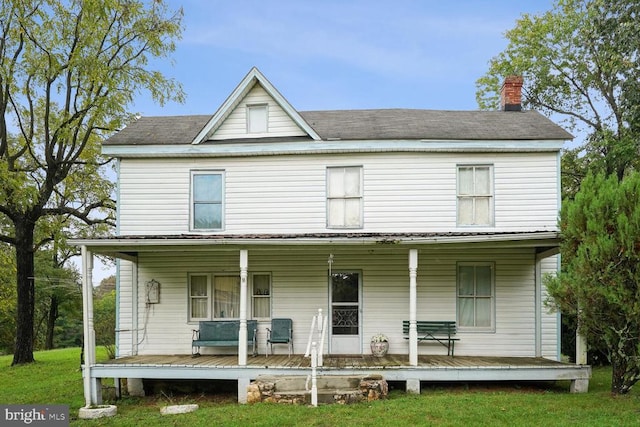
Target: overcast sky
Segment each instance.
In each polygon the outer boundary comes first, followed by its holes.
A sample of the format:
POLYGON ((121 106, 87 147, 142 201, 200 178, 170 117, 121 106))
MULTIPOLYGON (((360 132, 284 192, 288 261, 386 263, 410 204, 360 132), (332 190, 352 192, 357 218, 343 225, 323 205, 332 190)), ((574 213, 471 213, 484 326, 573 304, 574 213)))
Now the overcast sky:
POLYGON ((146 97, 138 97, 133 110, 144 115, 213 114, 252 66, 256 66, 297 110, 381 108, 477 109, 475 98, 475 81, 486 72, 488 61, 506 47, 504 34, 523 13, 538 14, 551 8, 552 0, 353 0, 282 0, 168 0, 173 9, 183 8, 185 30, 173 56, 173 65, 166 61, 156 65, 166 74, 181 82, 187 94, 185 105, 170 104, 162 108, 154 104, 146 97))

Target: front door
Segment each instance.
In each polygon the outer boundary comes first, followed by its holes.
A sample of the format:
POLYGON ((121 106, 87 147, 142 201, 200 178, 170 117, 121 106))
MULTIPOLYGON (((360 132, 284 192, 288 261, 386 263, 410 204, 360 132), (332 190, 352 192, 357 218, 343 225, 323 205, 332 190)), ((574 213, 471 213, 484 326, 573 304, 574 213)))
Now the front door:
POLYGON ((331 336, 331 345, 330 350, 331 354, 361 354, 360 319, 360 274, 351 272, 335 272, 331 274, 330 294, 331 302, 331 324, 330 328, 331 336))

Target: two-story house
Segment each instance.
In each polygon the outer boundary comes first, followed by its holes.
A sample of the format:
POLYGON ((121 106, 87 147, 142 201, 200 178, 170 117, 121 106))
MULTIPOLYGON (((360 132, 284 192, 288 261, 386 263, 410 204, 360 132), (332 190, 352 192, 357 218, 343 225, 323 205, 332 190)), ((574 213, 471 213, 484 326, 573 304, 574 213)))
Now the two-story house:
MULTIPOLYGON (((543 363, 560 360, 559 315, 546 310, 543 275, 558 270, 558 213, 560 205, 560 149, 572 136, 540 113, 520 109, 521 78, 506 79, 503 91, 503 108, 499 111, 446 111, 401 109, 298 112, 256 68, 252 69, 213 115, 141 117, 103 143, 103 154, 117 158, 118 226, 115 237, 76 242, 84 248, 85 290, 90 288, 92 252, 117 257, 117 363, 97 364, 88 349, 86 392, 98 402, 100 377, 155 378, 237 378, 241 402, 245 384, 260 373, 279 372, 280 364, 248 355, 247 346, 203 348, 197 363, 169 358, 192 354, 192 331, 203 320, 240 319, 240 332, 246 334, 246 319, 257 320, 258 353, 265 354, 267 330, 273 317, 293 319, 293 355, 305 354, 312 318, 319 308, 329 315, 324 345, 326 355, 370 356, 369 339, 380 332, 389 338, 389 352, 403 362, 388 374, 390 380, 406 380, 408 389, 419 392, 419 381, 436 380, 573 379, 576 392, 586 390, 590 371, 585 367, 543 363), (414 325, 421 320, 448 320, 457 322, 455 357, 446 356, 448 349, 436 343, 420 343, 414 325), (460 362, 483 356, 460 369, 426 369, 423 358, 449 357, 460 362), (234 355, 222 365, 202 366, 205 355, 234 355), (483 364, 491 358, 512 358, 485 369, 483 364), (403 334, 403 321, 409 321, 410 335, 403 334), (516 360, 527 361, 519 371, 516 360)), ((90 292, 86 292, 86 333, 91 336, 90 292)), ((276 355, 286 354, 288 348, 275 346, 276 355)), ((303 375, 308 364, 298 367, 303 375)))

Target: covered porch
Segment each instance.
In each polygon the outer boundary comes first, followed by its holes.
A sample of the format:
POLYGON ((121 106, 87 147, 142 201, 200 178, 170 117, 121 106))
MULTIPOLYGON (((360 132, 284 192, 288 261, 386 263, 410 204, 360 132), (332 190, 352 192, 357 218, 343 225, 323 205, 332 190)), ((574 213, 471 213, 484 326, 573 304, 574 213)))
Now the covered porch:
MULTIPOLYGON (((186 306, 186 282, 190 269, 181 265, 190 261, 198 270, 200 263, 218 262, 221 270, 237 272, 239 279, 239 303, 237 316, 240 326, 240 342, 246 342, 247 319, 251 318, 249 276, 251 271, 273 269, 276 262, 283 266, 297 265, 293 272, 283 268, 273 273, 279 288, 288 299, 274 311, 271 317, 288 316, 301 305, 317 307, 321 305, 327 314, 327 269, 331 277, 331 261, 335 252, 341 260, 348 260, 350 270, 366 261, 367 268, 359 267, 360 276, 367 276, 367 309, 360 308, 359 354, 338 355, 329 345, 319 375, 358 375, 381 374, 389 381, 404 381, 409 392, 420 392, 420 381, 534 381, 571 380, 573 392, 587 392, 590 367, 554 362, 560 355, 545 353, 543 348, 542 279, 542 261, 557 253, 558 237, 556 232, 515 233, 483 233, 365 234, 266 236, 129 236, 76 242, 83 250, 85 350, 85 398, 88 405, 100 403, 100 378, 224 379, 238 381, 239 401, 243 402, 246 385, 259 375, 309 375, 310 361, 299 356, 250 357, 245 345, 239 345, 232 354, 221 356, 206 355, 196 360, 185 354, 189 351, 191 332, 195 325, 184 313, 170 322, 165 315, 175 315, 177 305, 186 306), (501 256, 505 260, 502 270, 511 275, 503 281, 505 290, 524 273, 529 278, 522 287, 528 298, 523 306, 528 314, 519 321, 501 325, 500 345, 490 343, 480 334, 467 334, 461 341, 461 354, 454 357, 427 354, 418 344, 416 321, 441 309, 440 300, 449 308, 432 316, 455 317, 455 267, 458 254, 473 247, 472 259, 501 256), (132 263, 130 297, 131 303, 130 348, 110 363, 96 363, 92 307, 91 274, 93 253, 118 258, 132 263), (383 329, 391 335, 391 355, 378 360, 368 353, 367 337, 383 329), (156 278, 163 282, 161 304, 149 302, 150 292, 146 287, 156 278), (525 270, 510 267, 511 252, 518 252, 517 267, 524 262, 525 270), (406 319, 409 323, 409 337, 402 337, 402 323, 406 319), (284 293, 285 289, 299 291, 294 298, 284 293), (387 303, 392 295, 395 299, 391 309, 387 303), (309 288, 316 292, 307 297, 309 288), (500 353, 513 356, 499 358, 500 353), (419 285, 419 276, 426 279, 419 285)), ((299 354, 309 327, 307 311, 298 313, 295 343, 299 354)), ((495 331, 487 333, 493 340, 495 331)))
MULTIPOLYGON (((571 381, 571 392, 583 391, 591 376, 591 366, 570 364, 537 357, 483 357, 469 356, 419 355, 417 367, 410 364, 408 355, 388 354, 382 357, 367 355, 329 355, 324 357, 324 366, 318 369, 318 376, 343 375, 381 375, 386 381, 405 382, 407 392, 420 393, 420 382, 463 382, 508 381, 518 382, 537 381, 571 381)), ((238 384, 238 401, 246 401, 246 388, 252 380, 261 375, 307 376, 311 374, 310 358, 295 354, 290 357, 286 355, 276 355, 249 357, 245 366, 240 366, 236 355, 205 355, 195 358, 190 355, 160 355, 130 356, 95 364, 91 369, 91 376, 99 383, 102 378, 117 378, 207 380, 236 380, 238 384)))

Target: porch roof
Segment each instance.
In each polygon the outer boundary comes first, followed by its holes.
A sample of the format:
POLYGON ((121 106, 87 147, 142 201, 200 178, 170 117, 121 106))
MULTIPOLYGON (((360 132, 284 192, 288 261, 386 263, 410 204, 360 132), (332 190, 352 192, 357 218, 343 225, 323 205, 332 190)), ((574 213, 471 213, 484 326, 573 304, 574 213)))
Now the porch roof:
POLYGON ((538 253, 547 252, 557 253, 560 242, 559 231, 543 231, 509 232, 429 232, 383 233, 350 232, 273 234, 191 234, 169 235, 127 235, 113 236, 95 239, 76 239, 71 242, 78 246, 86 246, 88 250, 98 254, 126 259, 135 257, 138 252, 151 252, 173 248, 184 250, 201 250, 215 248, 220 249, 225 248, 234 249, 254 247, 292 246, 357 245, 419 247, 425 245, 457 245, 463 247, 526 247, 535 248, 538 253))

